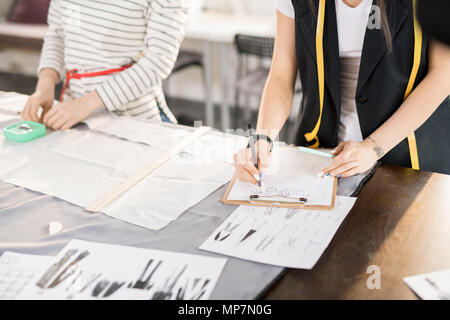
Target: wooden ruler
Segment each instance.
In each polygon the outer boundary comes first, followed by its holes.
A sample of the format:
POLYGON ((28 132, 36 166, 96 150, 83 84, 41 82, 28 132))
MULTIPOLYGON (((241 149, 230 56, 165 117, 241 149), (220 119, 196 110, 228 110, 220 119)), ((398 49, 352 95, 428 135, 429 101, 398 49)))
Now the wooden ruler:
POLYGON ((174 146, 174 148, 166 152, 157 159, 117 186, 109 192, 86 207, 85 210, 91 212, 100 212, 109 204, 150 174, 188 146, 211 129, 210 127, 200 127, 187 137, 174 146))

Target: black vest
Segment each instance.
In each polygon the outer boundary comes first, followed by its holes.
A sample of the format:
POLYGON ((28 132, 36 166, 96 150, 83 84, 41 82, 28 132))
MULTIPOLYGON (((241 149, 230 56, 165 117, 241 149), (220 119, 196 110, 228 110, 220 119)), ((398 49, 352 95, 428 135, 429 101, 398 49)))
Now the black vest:
MULTIPOLYGON (((365 139, 386 121, 402 104, 413 64, 414 44, 414 29, 412 0, 386 0, 388 20, 392 36, 392 52, 387 51, 384 35, 381 29, 366 29, 355 100, 362 134, 365 139)), ((295 29, 296 53, 303 92, 300 120, 297 125, 296 145, 308 145, 304 134, 313 130, 319 115, 319 98, 315 46, 318 0, 313 0, 315 8, 311 10, 309 0, 292 0, 295 12, 295 29)), ((340 66, 335 4, 333 0, 326 0, 324 35, 325 88, 324 97, 324 106, 321 124, 318 134, 321 147, 334 148, 337 144, 340 114, 340 66)), ((450 117, 449 96, 419 129, 415 131, 417 143, 420 169, 450 174, 450 117)), ((408 167, 411 167, 408 143, 406 138, 382 158, 382 162, 408 167)), ((427 74, 428 66, 427 52, 428 40, 424 34, 423 38, 421 62, 414 87, 418 85, 427 74)))

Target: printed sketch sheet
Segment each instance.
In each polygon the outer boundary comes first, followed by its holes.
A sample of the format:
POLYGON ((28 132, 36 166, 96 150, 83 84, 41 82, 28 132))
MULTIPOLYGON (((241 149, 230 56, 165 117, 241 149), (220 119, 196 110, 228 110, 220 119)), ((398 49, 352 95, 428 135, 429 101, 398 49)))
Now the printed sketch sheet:
POLYGON ((25 287, 17 297, 19 299, 115 299, 170 300, 204 300, 209 298, 226 263, 226 258, 215 258, 196 255, 91 242, 76 240, 72 240, 54 259, 52 264, 36 277, 32 283, 25 287))
MULTIPOLYGON (((45 137, 26 143, 17 143, 0 138, 0 180, 54 196, 80 206, 85 207, 99 198, 161 155, 164 151, 145 144, 132 142, 88 130, 71 130, 67 132, 49 132, 45 137)), ((151 229, 160 229, 175 219, 185 211, 196 204, 229 180, 234 170, 232 164, 216 161, 205 161, 186 152, 181 152, 104 209, 103 212, 113 217, 151 229)))
POLYGON ((33 255, 29 254, 24 254, 6 251, 0 257, 0 300, 13 300, 23 289, 23 288, 32 283, 33 279, 36 277, 50 265, 54 258, 50 256, 33 255))
POLYGON ((332 162, 330 159, 325 157, 305 153, 295 148, 285 147, 274 148, 272 155, 271 165, 268 171, 264 170, 263 186, 261 194, 255 185, 236 180, 228 196, 227 200, 248 201, 251 195, 260 195, 270 197, 269 200, 284 200, 284 197, 307 198, 306 205, 315 205, 330 206, 332 202, 334 179, 330 177, 319 178, 318 173, 332 162))
POLYGON ((355 203, 356 198, 337 196, 336 201, 336 206, 334 210, 305 210, 269 207, 241 206, 232 213, 210 236, 200 247, 200 249, 252 261, 290 268, 311 269, 316 263, 329 244, 344 219, 355 203))
POLYGON ((414 276, 406 277, 403 279, 406 284, 422 299, 427 300, 450 300, 450 269, 447 269, 414 276))

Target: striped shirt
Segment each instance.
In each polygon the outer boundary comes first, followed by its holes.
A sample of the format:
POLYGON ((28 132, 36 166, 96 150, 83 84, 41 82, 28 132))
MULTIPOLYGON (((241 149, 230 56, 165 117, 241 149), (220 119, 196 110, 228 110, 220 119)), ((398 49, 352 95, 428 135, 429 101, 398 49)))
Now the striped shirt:
POLYGON ((138 116, 144 118, 160 119, 158 105, 171 121, 177 122, 167 106, 162 89, 162 82, 170 73, 176 60, 184 34, 183 28, 188 16, 188 0, 51 0, 48 16, 49 30, 45 37, 40 62, 39 71, 44 68, 51 68, 57 71, 62 79, 67 70, 77 69, 79 73, 92 72, 116 68, 135 62, 133 66, 121 72, 104 76, 71 80, 65 94, 64 100, 82 97, 95 89, 107 109, 120 115, 138 116))

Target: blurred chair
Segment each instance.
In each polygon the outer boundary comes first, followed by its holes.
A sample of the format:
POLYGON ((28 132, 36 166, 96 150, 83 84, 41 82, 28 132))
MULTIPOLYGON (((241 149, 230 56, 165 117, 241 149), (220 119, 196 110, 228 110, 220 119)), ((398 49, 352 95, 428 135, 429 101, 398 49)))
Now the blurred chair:
POLYGON ((212 114, 213 103, 212 102, 211 88, 211 84, 208 79, 203 61, 203 55, 200 53, 185 50, 179 51, 178 57, 171 74, 166 80, 164 84, 164 91, 168 92, 169 87, 169 83, 170 77, 176 73, 186 69, 190 67, 200 67, 202 70, 202 80, 204 89, 205 101, 205 111, 206 125, 213 126, 214 119, 210 119, 210 115, 212 114))
MULTIPOLYGON (((238 67, 235 85, 235 119, 237 119, 235 126, 244 128, 251 120, 252 111, 258 110, 260 101, 264 88, 270 69, 270 63, 264 64, 265 60, 271 60, 273 54, 274 44, 274 38, 257 36, 251 35, 237 34, 234 39, 235 44, 238 54, 238 67), (258 62, 255 67, 250 67, 249 62, 250 56, 256 58, 258 62), (251 97, 255 97, 258 101, 257 105, 250 106, 249 101, 251 97), (240 103, 242 96, 246 105, 243 108, 240 103), (241 109, 245 109, 243 117, 240 116, 241 109)), ((289 117, 290 123, 294 122, 298 112, 298 107, 294 106, 293 111, 289 117)), ((295 88, 295 94, 300 94, 302 90, 298 81, 295 88)))
POLYGON ((234 40, 238 55, 238 61, 235 85, 235 95, 234 99, 235 110, 234 114, 237 121, 235 121, 235 127, 245 127, 245 123, 250 122, 252 111, 257 110, 257 106, 251 107, 249 103, 250 98, 253 97, 259 102, 267 78, 269 73, 270 67, 264 65, 264 60, 268 60, 272 58, 274 43, 274 38, 240 34, 236 34, 234 40), (257 59, 257 66, 251 67, 249 61, 251 57, 257 59), (244 107, 242 108, 241 101, 242 97, 244 101, 244 107), (241 118, 241 108, 244 109, 244 114, 241 118))

